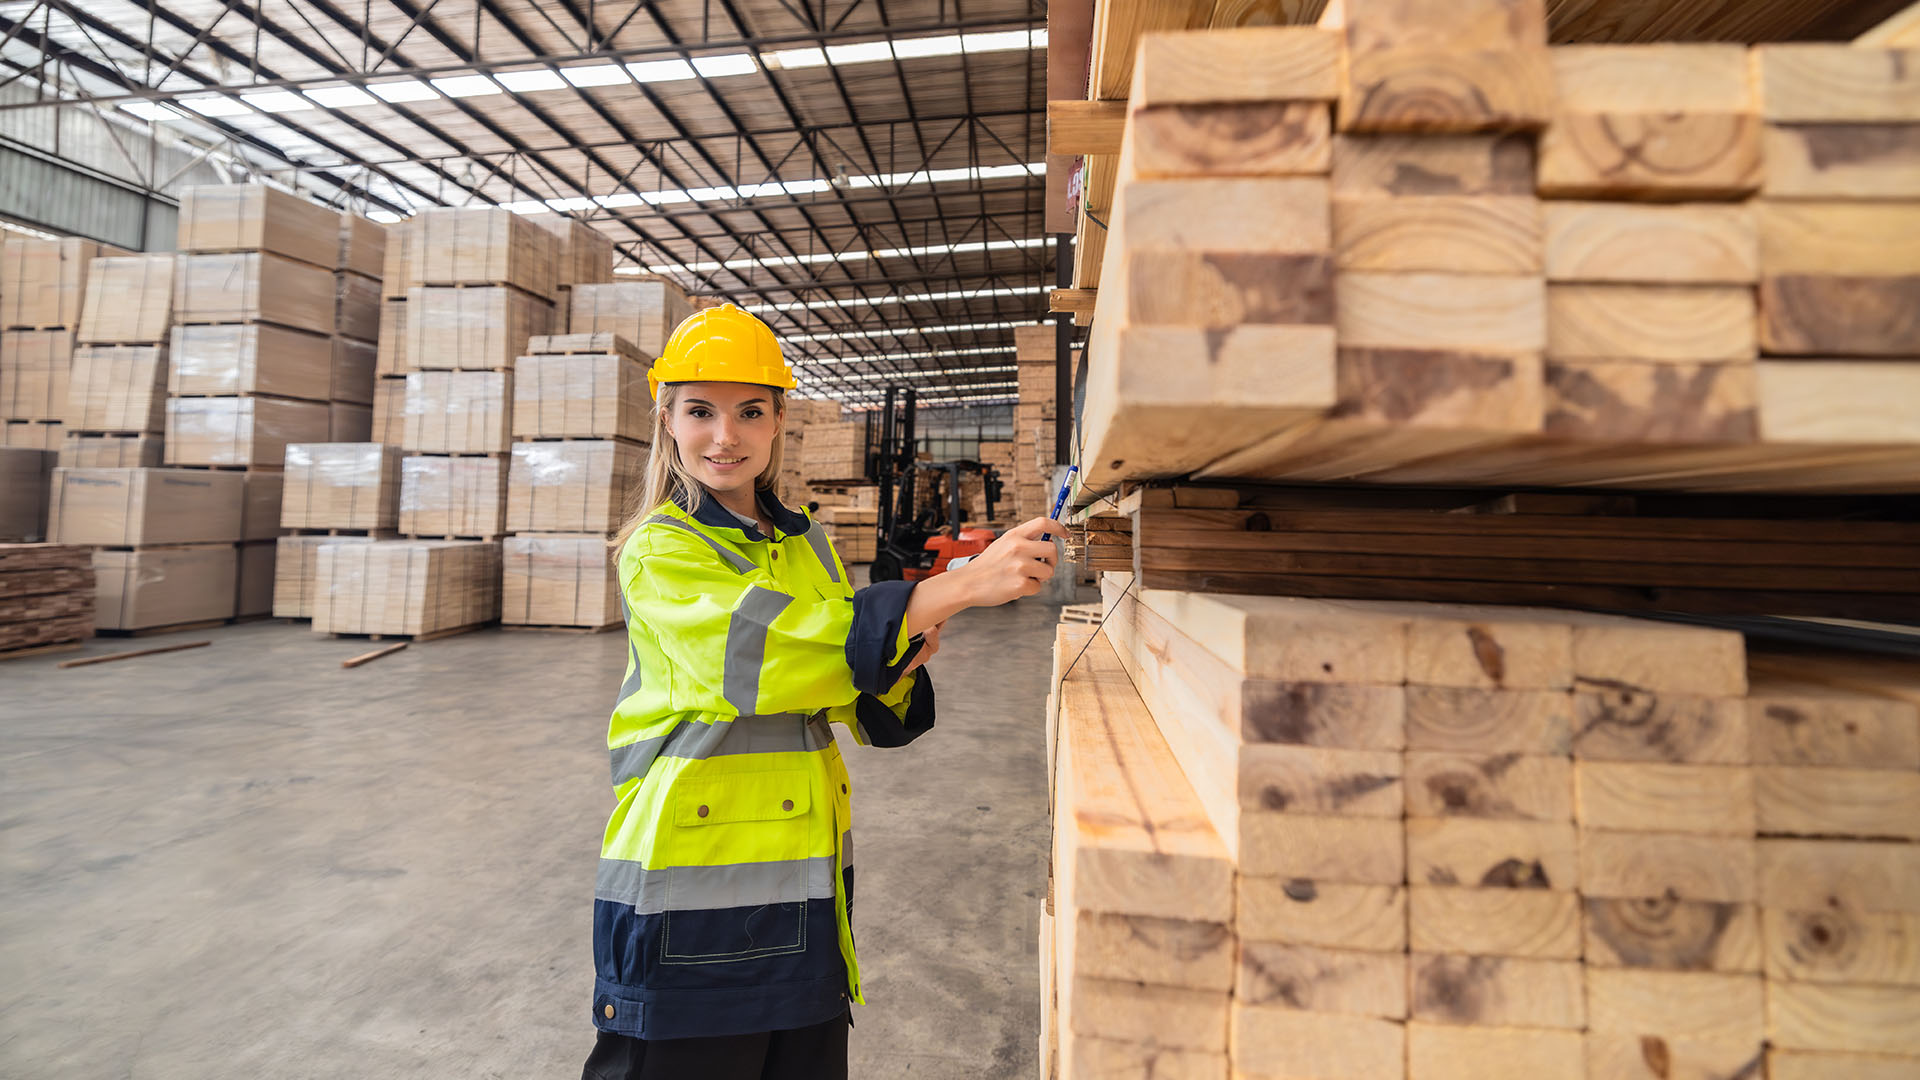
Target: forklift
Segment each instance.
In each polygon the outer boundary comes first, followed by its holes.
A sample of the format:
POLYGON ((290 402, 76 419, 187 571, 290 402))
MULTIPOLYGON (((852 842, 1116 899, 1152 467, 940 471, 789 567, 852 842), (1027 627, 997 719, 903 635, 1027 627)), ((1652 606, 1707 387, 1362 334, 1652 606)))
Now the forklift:
POLYGON ((877 545, 869 573, 869 581, 922 580, 946 571, 951 561, 983 552, 997 536, 991 529, 967 529, 961 498, 961 477, 977 472, 983 478, 989 520, 1003 488, 997 469, 976 461, 918 461, 915 449, 916 392, 910 387, 888 386, 882 409, 868 415, 867 450, 868 474, 878 485, 877 545), (935 499, 922 510, 917 502, 918 483, 922 472, 935 499))

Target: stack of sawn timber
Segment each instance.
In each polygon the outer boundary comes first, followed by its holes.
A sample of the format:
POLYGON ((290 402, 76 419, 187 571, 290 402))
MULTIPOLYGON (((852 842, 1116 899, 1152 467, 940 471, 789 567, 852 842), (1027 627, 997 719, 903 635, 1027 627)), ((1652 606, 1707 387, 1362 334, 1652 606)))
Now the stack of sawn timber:
POLYGON ((76 643, 92 635, 95 579, 90 552, 86 547, 45 543, 0 543, 0 658, 63 643, 76 643))
POLYGON ((1549 610, 1196 594, 1136 588, 1125 574, 1105 575, 1108 622, 1082 654, 1086 628, 1063 627, 1056 647, 1057 693, 1052 910, 1041 931, 1060 1076, 1400 1078, 1533 1077, 1893 1077, 1920 1070, 1920 972, 1912 946, 1920 900, 1920 665, 1855 657, 1749 653, 1739 633, 1549 610))
POLYGON ((1920 214, 1910 157, 1920 130, 1914 49, 1813 45, 1547 46, 1540 0, 1479 0, 1463 5, 1356 0, 1331 25, 1145 35, 1136 62, 1092 336, 1082 469, 1093 491, 1158 476, 1833 492, 1910 491, 1920 470, 1920 303, 1920 214))
POLYGON ((70 409, 70 372, 89 274, 95 257, 126 254, 118 248, 79 238, 51 239, 12 237, 0 249, 0 445, 60 452, 70 409))
POLYGON ((1052 480, 1056 464, 1057 374, 1055 327, 1047 325, 1015 327, 1015 353, 1018 387, 1011 473, 1002 475, 1012 499, 1014 519, 1022 521, 1051 512, 1052 480))

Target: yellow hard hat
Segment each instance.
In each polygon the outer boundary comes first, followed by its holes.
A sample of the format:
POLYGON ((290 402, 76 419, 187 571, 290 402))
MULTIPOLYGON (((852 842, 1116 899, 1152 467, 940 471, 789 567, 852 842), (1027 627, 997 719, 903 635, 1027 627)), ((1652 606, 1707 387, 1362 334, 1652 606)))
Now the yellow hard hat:
POLYGON ((729 303, 692 313, 673 331, 660 358, 652 365, 649 376, 651 390, 657 400, 661 384, 700 381, 756 384, 788 389, 796 387, 794 375, 783 358, 779 344, 770 328, 761 319, 729 303))

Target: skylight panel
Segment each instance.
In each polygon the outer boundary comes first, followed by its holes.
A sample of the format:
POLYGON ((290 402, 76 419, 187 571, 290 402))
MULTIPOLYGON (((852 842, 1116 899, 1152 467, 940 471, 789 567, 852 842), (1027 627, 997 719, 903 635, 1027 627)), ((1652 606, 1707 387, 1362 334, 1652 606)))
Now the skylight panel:
POLYGON ((494 77, 498 83, 514 93, 565 89, 568 84, 557 72, 544 68, 528 70, 496 73, 494 77))
POLYGON ((826 54, 821 48, 796 48, 761 54, 769 67, 775 69, 789 70, 825 66, 828 62, 826 54))
POLYGON ((1016 49, 1026 49, 1031 47, 1029 32, 1024 30, 1013 31, 980 33, 962 35, 961 41, 966 53, 978 53, 1016 49))
POLYGON ((892 52, 897 57, 903 59, 953 55, 959 54, 963 50, 962 40, 957 34, 943 36, 897 39, 892 42, 892 52))
POLYGON ((252 112, 251 108, 240 101, 220 95, 176 99, 179 104, 203 116, 212 117, 226 117, 246 115, 252 112))
POLYGON ((685 80, 695 78, 694 68, 684 60, 670 60, 650 61, 626 64, 626 69, 635 81, 642 83, 664 82, 685 80))
POLYGON ((578 87, 590 87, 627 84, 631 82, 624 68, 615 63, 600 64, 561 68, 560 73, 567 81, 578 87))
POLYGON ((502 93, 501 86, 488 76, 479 74, 431 79, 434 88, 452 98, 460 98, 489 95, 502 93))
POLYGON ((272 91, 263 93, 242 95, 242 101, 262 111, 272 113, 281 113, 315 109, 315 104, 301 95, 286 91, 272 91))
POLYGON ((436 100, 440 95, 430 86, 423 82, 413 79, 405 79, 391 82, 371 83, 367 86, 368 91, 383 101, 390 103, 400 103, 436 100))
POLYGON ((885 40, 847 45, 828 46, 825 51, 828 60, 836 66, 890 60, 893 55, 889 43, 885 40))
POLYGON ((378 99, 359 87, 350 85, 309 88, 303 92, 318 105, 329 108, 343 108, 374 104, 378 99))
POLYGON ((755 72, 757 68, 752 58, 744 53, 738 53, 694 58, 691 62, 693 67, 701 76, 709 78, 751 74, 755 72))

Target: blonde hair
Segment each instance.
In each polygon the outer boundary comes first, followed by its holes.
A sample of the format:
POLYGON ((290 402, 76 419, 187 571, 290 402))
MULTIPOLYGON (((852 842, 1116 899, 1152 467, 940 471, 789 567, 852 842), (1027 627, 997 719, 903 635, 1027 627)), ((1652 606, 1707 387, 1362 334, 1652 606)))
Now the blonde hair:
MULTIPOLYGON (((617 551, 663 501, 674 500, 690 513, 696 512, 707 496, 706 489, 687 469, 666 423, 684 384, 664 383, 653 411, 652 441, 642 484, 636 493, 629 497, 627 519, 610 544, 617 551)), ((755 492, 773 489, 783 465, 786 390, 776 387, 766 387, 771 393, 775 413, 780 422, 770 449, 768 463, 755 480, 755 492)))

